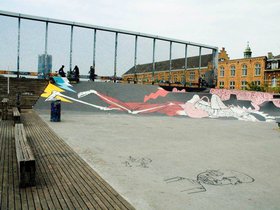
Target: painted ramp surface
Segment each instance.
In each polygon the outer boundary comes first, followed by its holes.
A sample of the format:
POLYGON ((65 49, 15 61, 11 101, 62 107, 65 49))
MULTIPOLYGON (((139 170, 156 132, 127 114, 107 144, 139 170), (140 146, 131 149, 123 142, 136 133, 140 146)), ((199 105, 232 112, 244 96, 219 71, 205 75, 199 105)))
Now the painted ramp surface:
POLYGON ((35 105, 35 109, 50 109, 51 102, 55 100, 61 100, 61 110, 92 112, 108 112, 117 113, 140 114, 152 114, 174 116, 181 116, 195 118, 215 118, 236 119, 250 121, 267 121, 272 122, 280 117, 280 100, 277 95, 269 93, 216 89, 212 89, 207 93, 181 92, 174 89, 171 93, 157 86, 113 83, 92 82, 91 81, 70 85, 67 79, 59 77, 54 77, 55 83, 49 83, 41 97, 35 105))

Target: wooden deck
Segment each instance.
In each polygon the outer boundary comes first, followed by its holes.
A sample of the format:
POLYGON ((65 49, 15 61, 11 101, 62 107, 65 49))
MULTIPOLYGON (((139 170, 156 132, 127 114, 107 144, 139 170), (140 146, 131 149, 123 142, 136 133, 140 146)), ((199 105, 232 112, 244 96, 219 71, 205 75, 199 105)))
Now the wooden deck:
POLYGON ((31 110, 25 110, 22 114, 22 119, 26 132, 28 140, 30 143, 36 159, 36 186, 27 188, 19 188, 18 171, 17 166, 15 146, 14 129, 12 120, 0 121, 0 209, 25 209, 119 209, 135 209, 123 198, 107 183, 83 160, 61 139, 51 130, 45 122, 43 122, 35 112, 31 110))

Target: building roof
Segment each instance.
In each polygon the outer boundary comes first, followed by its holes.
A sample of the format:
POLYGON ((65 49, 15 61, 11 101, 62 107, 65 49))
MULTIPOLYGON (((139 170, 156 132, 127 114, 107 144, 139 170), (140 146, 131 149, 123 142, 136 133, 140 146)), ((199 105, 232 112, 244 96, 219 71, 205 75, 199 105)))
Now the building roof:
MULTIPOLYGON (((145 73, 152 72, 153 67, 153 63, 149 63, 145 64, 137 65, 136 69, 136 73, 145 73)), ((185 58, 179 58, 177 59, 172 59, 172 70, 179 69, 184 69, 185 65, 185 58)), ((195 56, 191 57, 188 57, 187 60, 187 69, 192 68, 198 68, 199 66, 199 56, 195 56)), ((160 71, 169 70, 169 60, 164 60, 166 61, 155 62, 155 72, 160 71)), ((213 56, 212 54, 208 54, 206 55, 202 55, 201 58, 201 67, 207 67, 209 62, 212 62, 213 56)), ((133 65, 133 67, 128 70, 128 71, 124 73, 124 75, 129 74, 134 74, 135 72, 135 68, 133 65)))

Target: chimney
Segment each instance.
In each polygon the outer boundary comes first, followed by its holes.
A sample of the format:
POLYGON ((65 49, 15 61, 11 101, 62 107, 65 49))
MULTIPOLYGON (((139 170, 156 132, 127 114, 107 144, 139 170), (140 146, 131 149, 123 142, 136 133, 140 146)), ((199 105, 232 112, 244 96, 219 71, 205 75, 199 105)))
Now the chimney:
POLYGON ((273 56, 272 52, 268 52, 268 57, 267 55, 268 59, 272 59, 273 57, 273 56))

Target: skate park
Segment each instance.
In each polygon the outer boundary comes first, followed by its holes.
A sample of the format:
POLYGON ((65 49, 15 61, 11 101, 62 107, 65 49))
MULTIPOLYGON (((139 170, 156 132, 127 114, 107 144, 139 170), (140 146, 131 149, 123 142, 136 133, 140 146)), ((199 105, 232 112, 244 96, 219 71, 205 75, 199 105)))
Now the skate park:
MULTIPOLYGON (((177 116, 168 111, 150 110, 136 114, 125 109, 124 105, 132 111, 132 107, 136 110, 149 109, 150 106, 138 105, 145 102, 158 105, 190 101, 196 93, 183 93, 177 92, 161 93, 150 99, 146 98, 157 92, 158 88, 151 86, 136 87, 128 84, 94 83, 87 81, 71 87, 75 92, 65 90, 64 94, 97 106, 117 108, 113 110, 102 110, 73 100, 72 103, 62 102, 62 121, 58 124, 50 122, 49 110, 50 104, 43 96, 35 105, 35 109, 54 131, 60 136, 82 157, 137 209, 184 209, 188 207, 192 209, 207 209, 224 208, 231 209, 242 208, 251 209, 268 207, 273 209, 278 207, 272 203, 277 203, 277 185, 270 185, 270 189, 264 189, 270 178, 278 182, 277 177, 278 170, 277 163, 279 156, 276 149, 279 142, 279 129, 273 118, 277 117, 279 107, 270 104, 277 104, 278 99, 271 99, 262 103, 260 110, 271 110, 258 116, 254 113, 255 118, 236 118, 234 115, 220 118, 216 117, 193 118, 185 115, 177 116), (198 181, 199 173, 229 173, 229 178, 223 178, 219 177, 217 183, 203 183, 198 181), (101 98, 94 94, 78 98, 79 93, 94 90, 107 98, 101 98), (241 176, 245 177, 243 183, 241 176)), ((232 100, 225 100, 225 106, 239 106, 248 109, 249 100, 237 100, 238 97, 228 97, 232 100)), ((205 96, 211 98, 212 93, 197 93, 201 97, 205 96)))
MULTIPOLYGON (((2 118, 0 122, 0 153, 1 209, 216 209, 277 209, 280 203, 278 198, 279 186, 279 154, 278 149, 280 145, 279 118, 280 103, 279 94, 262 92, 230 90, 210 88, 202 92, 187 92, 176 89, 167 91, 157 85, 147 84, 136 84, 90 81, 86 79, 77 83, 70 83, 68 79, 57 76, 53 76, 54 82, 44 79, 19 78, 19 69, 15 78, 6 75, 0 78, 2 118), (13 107, 21 107, 20 120, 24 127, 26 140, 33 151, 36 164, 36 177, 31 186, 21 187, 21 180, 18 176, 23 173, 18 166, 16 141, 17 119, 13 107), (60 108, 58 123, 52 121, 52 107, 55 101, 60 108), (8 98, 8 103, 3 99, 8 98)), ((71 27, 77 27, 76 23, 66 23, 71 27)), ((116 66, 114 66, 114 76, 118 75, 116 66)), ((213 61, 217 50, 213 48, 213 61)), ((22 15, 23 18, 36 18, 22 15)))

